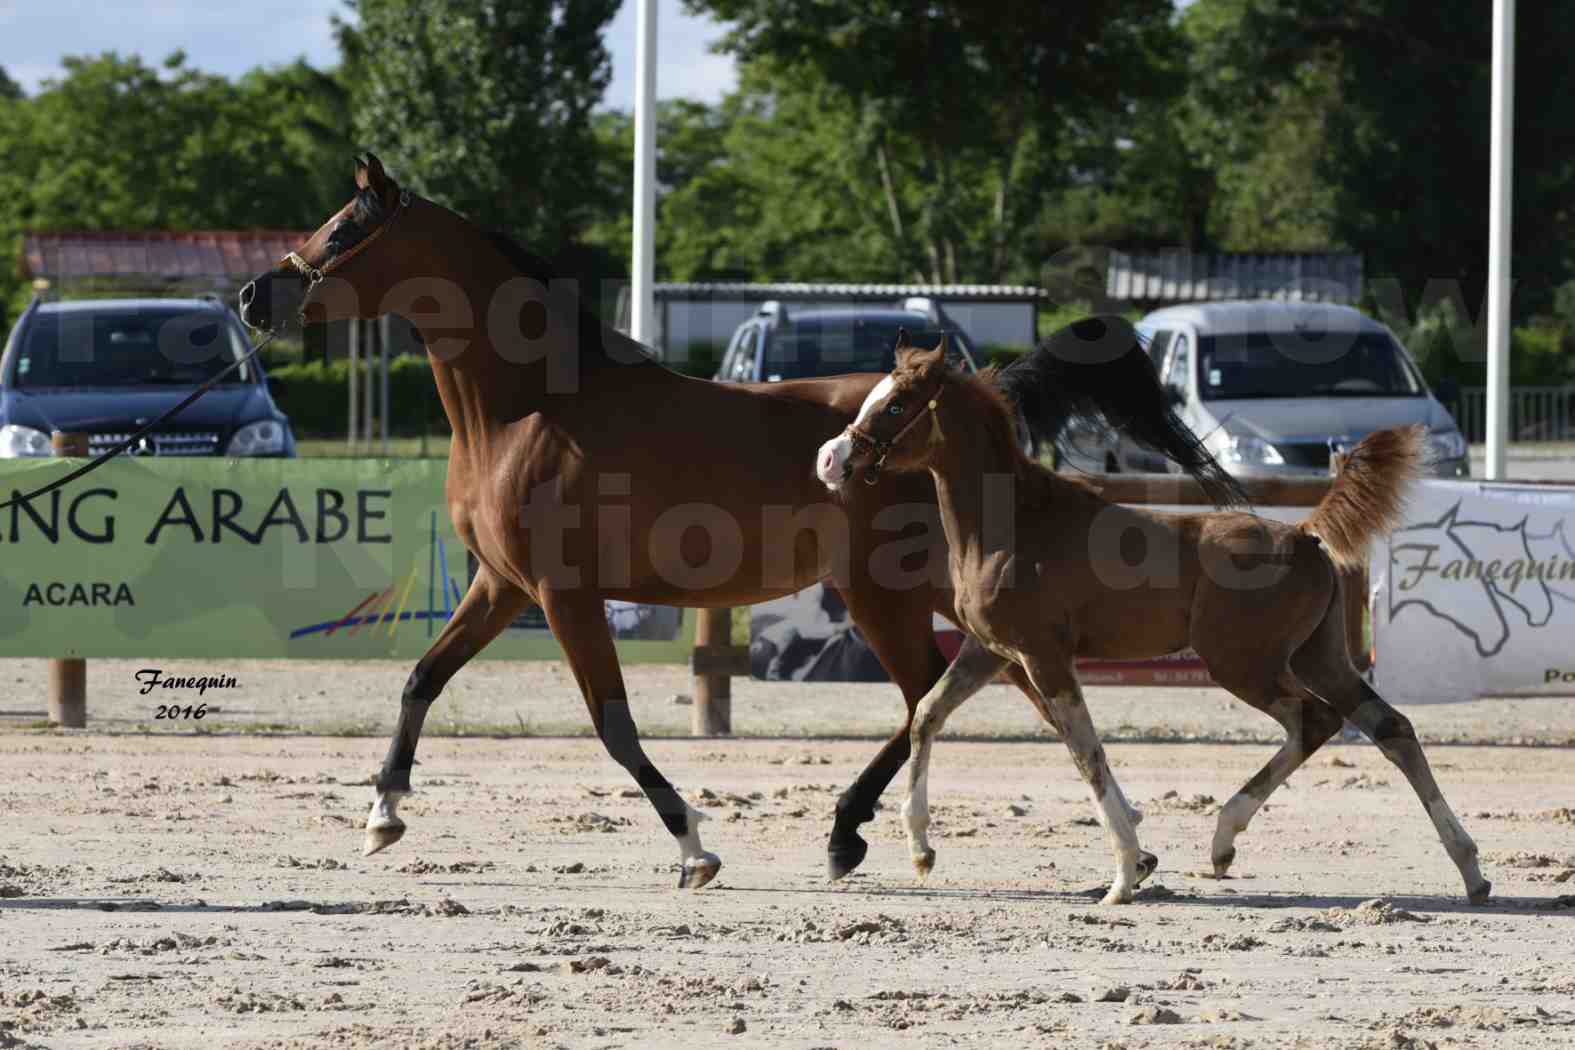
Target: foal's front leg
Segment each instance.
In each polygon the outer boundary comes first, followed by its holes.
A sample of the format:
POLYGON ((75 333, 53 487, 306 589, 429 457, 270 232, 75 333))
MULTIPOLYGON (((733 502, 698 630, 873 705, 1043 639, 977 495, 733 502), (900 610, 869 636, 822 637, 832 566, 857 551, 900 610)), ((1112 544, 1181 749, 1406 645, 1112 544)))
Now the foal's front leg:
POLYGON ((1025 654, 1021 662, 1035 687, 1054 713, 1055 724, 1063 728, 1066 742, 1075 764, 1085 780, 1096 805, 1101 809, 1117 860, 1115 877, 1102 903, 1109 904, 1131 903, 1140 875, 1140 865, 1152 870, 1139 846, 1129 806, 1116 782, 1087 711, 1082 693, 1069 659, 1060 656, 1050 659, 1025 654))
POLYGON ((365 829, 364 855, 370 855, 398 842, 407 827, 396 811, 402 798, 411 791, 410 775, 426 713, 450 678, 509 624, 529 602, 528 594, 497 577, 483 565, 440 635, 410 675, 402 695, 399 716, 385 761, 376 781, 376 794, 365 829))
POLYGON ((920 879, 927 877, 933 867, 935 852, 928 843, 929 811, 927 797, 927 775, 933 741, 949 716, 969 698, 988 685, 1007 662, 968 635, 957 656, 942 677, 922 699, 915 710, 911 732, 912 748, 908 797, 903 807, 913 862, 920 879))
POLYGON ((591 591, 559 591, 543 589, 541 603, 555 638, 564 650, 591 715, 596 731, 611 757, 631 774, 678 843, 682 866, 678 886, 697 890, 711 881, 721 869, 720 857, 703 849, 697 827, 706 816, 686 803, 645 754, 630 712, 611 631, 605 617, 603 601, 591 591))

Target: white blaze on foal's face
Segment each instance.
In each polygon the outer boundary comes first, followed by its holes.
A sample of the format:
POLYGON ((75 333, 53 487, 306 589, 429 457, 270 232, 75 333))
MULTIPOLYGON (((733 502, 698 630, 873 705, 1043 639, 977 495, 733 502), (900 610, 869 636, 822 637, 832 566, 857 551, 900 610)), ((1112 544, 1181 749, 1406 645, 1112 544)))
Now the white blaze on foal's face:
MULTIPOLYGON (((853 453, 853 440, 844 433, 824 443, 818 452, 816 470, 818 478, 831 490, 835 492, 847 478, 847 465, 853 453)), ((875 386, 865 400, 855 421, 854 426, 863 426, 873 408, 891 392, 894 384, 892 377, 888 374, 875 386)))

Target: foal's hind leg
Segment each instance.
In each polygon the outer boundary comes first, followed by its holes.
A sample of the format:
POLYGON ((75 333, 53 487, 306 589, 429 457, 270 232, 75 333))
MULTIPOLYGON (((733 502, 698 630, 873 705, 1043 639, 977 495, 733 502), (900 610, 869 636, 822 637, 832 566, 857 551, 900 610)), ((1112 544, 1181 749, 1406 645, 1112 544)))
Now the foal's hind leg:
POLYGON ((1247 829, 1251 820, 1267 799, 1343 725, 1342 717, 1326 704, 1306 692, 1286 674, 1281 681, 1281 692, 1304 694, 1306 698, 1298 700, 1286 695, 1269 701, 1240 692, 1235 695, 1277 720, 1286 730, 1287 740, 1276 753, 1219 811, 1211 855, 1215 876, 1223 879, 1235 857, 1234 838, 1247 829))
POLYGON ((1462 876, 1471 904, 1485 903, 1491 892, 1491 883, 1483 877, 1478 862, 1478 849, 1453 812, 1434 777, 1410 721, 1390 705, 1355 671, 1346 648, 1343 604, 1337 592, 1326 617, 1310 640, 1292 657, 1292 668, 1308 687, 1364 732, 1407 778, 1427 812, 1446 851, 1462 876))
POLYGON ((1108 904, 1131 903, 1138 879, 1139 860, 1142 855, 1128 808, 1108 764, 1105 753, 1089 716, 1069 658, 1059 655, 1052 660, 1024 653, 1022 664, 1036 690, 1050 705, 1054 723, 1064 728, 1066 744, 1096 803, 1101 809, 1117 860, 1115 878, 1102 903, 1108 904))
POLYGON ((599 736, 611 757, 628 771, 645 794, 679 845, 682 867, 679 882, 680 888, 699 889, 711 881, 721 868, 720 858, 704 849, 696 826, 705 816, 687 804, 645 754, 628 707, 627 696, 602 599, 589 590, 561 591, 543 588, 542 607, 554 635, 568 659, 599 736))
POLYGON ((364 853, 369 856, 399 841, 407 828, 397 811, 400 800, 411 791, 410 775, 425 715, 450 678, 471 658, 499 634, 530 601, 527 594, 497 577, 483 565, 440 635, 410 675, 401 698, 400 713, 385 761, 376 781, 377 793, 366 823, 364 853))
POLYGON ((927 877, 933 867, 935 853, 928 843, 929 810, 927 800, 927 775, 933 742, 948 717, 968 699, 989 683, 1007 661, 989 650, 969 635, 948 670, 918 704, 912 719, 912 755, 910 763, 909 793, 903 807, 914 866, 921 879, 927 877))
POLYGON ((1331 692, 1327 699, 1347 718, 1367 735, 1387 758, 1402 771, 1425 808, 1446 851, 1460 872, 1471 904, 1483 904, 1490 895, 1492 887, 1480 870, 1477 847, 1445 799, 1435 779, 1410 721, 1390 705, 1352 669, 1350 675, 1352 680, 1331 692))

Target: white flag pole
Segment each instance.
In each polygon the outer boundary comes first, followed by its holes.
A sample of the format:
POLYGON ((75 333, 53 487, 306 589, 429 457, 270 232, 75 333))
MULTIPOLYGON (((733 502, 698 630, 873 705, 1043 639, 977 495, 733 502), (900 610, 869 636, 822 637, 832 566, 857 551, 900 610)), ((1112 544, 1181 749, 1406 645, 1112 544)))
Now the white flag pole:
POLYGON ((653 282, 654 272, 654 226, 656 138, 655 113, 656 85, 656 0, 637 0, 637 37, 634 126, 634 161, 633 242, 631 266, 631 338, 649 346, 655 338, 653 282))
POLYGON ((1486 473, 1488 480, 1505 478, 1509 422, 1509 387, 1512 195, 1513 169, 1513 116, 1515 0, 1494 0, 1492 91, 1491 95, 1492 117, 1490 152, 1490 251, 1488 277, 1488 319, 1486 417, 1486 473))

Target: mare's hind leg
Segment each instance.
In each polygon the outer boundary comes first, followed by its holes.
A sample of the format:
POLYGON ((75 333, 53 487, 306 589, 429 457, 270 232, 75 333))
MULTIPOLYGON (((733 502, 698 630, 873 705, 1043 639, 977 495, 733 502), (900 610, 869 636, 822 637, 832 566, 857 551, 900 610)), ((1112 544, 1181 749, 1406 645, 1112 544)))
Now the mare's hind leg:
POLYGON ((1127 805, 1117 785, 1086 708, 1081 690, 1071 666, 1070 658, 1058 653, 1051 660, 1024 653, 1022 664, 1036 690, 1049 704, 1055 724, 1064 728, 1066 744, 1097 805, 1101 810, 1117 861, 1115 877, 1102 903, 1107 904, 1131 903, 1136 885, 1141 852, 1127 805))
POLYGON ((1409 720, 1385 701, 1355 670, 1346 648, 1343 603, 1337 594, 1318 630, 1292 658, 1292 666, 1299 678, 1313 691, 1364 732, 1404 774, 1426 810, 1445 849, 1459 871, 1472 904, 1485 903, 1491 892, 1491 884, 1480 872, 1477 847, 1444 798, 1409 720))
POLYGON ((906 708, 903 725, 837 800, 833 827, 827 844, 829 879, 838 880, 863 862, 868 846, 857 830, 861 824, 874 819, 875 804, 910 754, 910 733, 916 705, 946 670, 946 661, 935 642, 932 626, 933 590, 917 587, 906 591, 877 591, 867 578, 858 585, 840 588, 848 609, 875 654, 902 692, 906 708))
POLYGON ((560 591, 544 588, 541 596, 543 609, 556 640, 563 648, 599 736, 610 756, 630 773, 679 845, 682 867, 679 882, 680 888, 699 889, 711 881, 721 868, 720 858, 703 849, 697 827, 704 815, 687 804, 645 754, 629 709, 627 695, 602 599, 589 590, 560 591))
POLYGON ((416 665, 404 689, 397 723, 384 763, 376 781, 376 796, 366 823, 364 853, 369 856, 399 841, 407 827, 397 812, 400 800, 411 791, 410 774, 426 713, 450 678, 471 658, 499 634, 530 601, 527 594, 496 576, 483 565, 436 641, 416 665))
POLYGON ((1007 661, 989 650, 969 635, 948 670, 919 703, 912 718, 912 757, 910 765, 909 792, 903 808, 914 866, 921 879, 927 877, 933 867, 935 853, 928 843, 929 809, 927 799, 927 775, 933 741, 950 715, 991 681, 1007 661))

